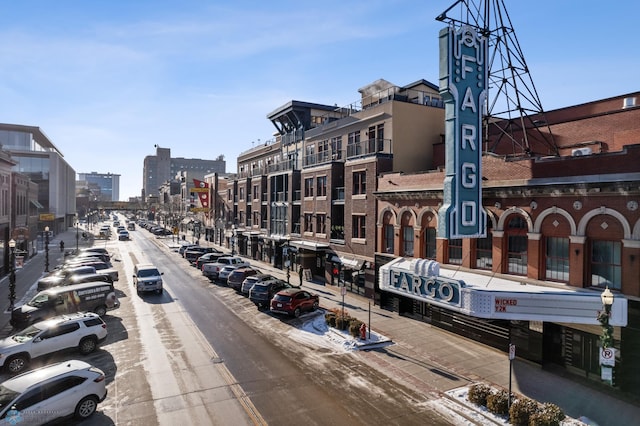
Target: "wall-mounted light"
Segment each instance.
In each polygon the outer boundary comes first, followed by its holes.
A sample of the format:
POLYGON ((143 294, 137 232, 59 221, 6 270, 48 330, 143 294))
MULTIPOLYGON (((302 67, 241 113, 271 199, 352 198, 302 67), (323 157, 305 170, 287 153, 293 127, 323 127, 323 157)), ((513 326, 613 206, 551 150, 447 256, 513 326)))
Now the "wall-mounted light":
POLYGON ((633 262, 635 261, 635 256, 636 255, 632 254, 628 257, 630 257, 630 261, 633 262))
POLYGON ((580 254, 580 249, 576 248, 575 251, 576 256, 580 254))

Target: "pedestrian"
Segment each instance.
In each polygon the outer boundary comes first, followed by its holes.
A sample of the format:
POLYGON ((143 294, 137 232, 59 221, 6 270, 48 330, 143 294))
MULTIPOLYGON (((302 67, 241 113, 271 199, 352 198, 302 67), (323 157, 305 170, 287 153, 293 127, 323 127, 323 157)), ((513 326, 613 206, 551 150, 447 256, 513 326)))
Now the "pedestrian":
POLYGON ((60 243, 60 251, 63 252, 64 250, 64 241, 61 240, 60 243))
POLYGON ((301 287, 303 283, 303 279, 304 271, 301 265, 299 267, 299 273, 300 285, 301 287))

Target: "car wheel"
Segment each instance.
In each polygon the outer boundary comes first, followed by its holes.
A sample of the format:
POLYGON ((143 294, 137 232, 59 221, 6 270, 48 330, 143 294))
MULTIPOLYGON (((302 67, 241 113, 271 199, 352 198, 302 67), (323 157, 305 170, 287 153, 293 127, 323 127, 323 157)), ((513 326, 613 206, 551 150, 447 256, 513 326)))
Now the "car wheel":
POLYGON ((79 419, 85 419, 89 417, 94 414, 97 408, 98 403, 97 399, 93 396, 87 396, 80 401, 77 405, 75 409, 75 417, 79 419))
POLYGON ((6 369, 8 373, 14 375, 20 373, 25 370, 29 363, 29 358, 24 355, 17 355, 10 358, 6 364, 6 369))
POLYGON ((299 307, 298 307, 294 309, 293 315, 296 319, 297 318, 301 315, 301 311, 299 307))
POLYGON ((79 350, 81 354, 86 355, 94 351, 97 347, 97 343, 95 339, 91 337, 88 337, 81 340, 79 346, 79 350))
POLYGON ((97 315, 101 317, 105 315, 107 310, 105 306, 97 306, 94 311, 97 315))
POLYGON ((318 309, 319 307, 319 302, 317 301, 315 301, 312 306, 312 311, 314 311, 318 309))

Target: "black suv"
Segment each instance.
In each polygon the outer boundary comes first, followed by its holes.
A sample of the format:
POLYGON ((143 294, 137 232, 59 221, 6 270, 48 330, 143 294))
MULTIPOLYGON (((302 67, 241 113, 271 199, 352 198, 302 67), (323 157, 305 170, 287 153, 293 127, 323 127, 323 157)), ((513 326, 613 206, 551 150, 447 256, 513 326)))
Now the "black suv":
POLYGON ((267 308, 270 306, 270 302, 277 292, 286 288, 290 288, 293 286, 282 280, 274 278, 275 279, 264 281, 256 281, 249 291, 249 298, 259 309, 263 308, 267 308))
POLYGON ((184 258, 191 264, 195 264, 198 258, 204 254, 218 252, 215 248, 209 247, 194 246, 189 248, 185 250, 184 254, 184 258))

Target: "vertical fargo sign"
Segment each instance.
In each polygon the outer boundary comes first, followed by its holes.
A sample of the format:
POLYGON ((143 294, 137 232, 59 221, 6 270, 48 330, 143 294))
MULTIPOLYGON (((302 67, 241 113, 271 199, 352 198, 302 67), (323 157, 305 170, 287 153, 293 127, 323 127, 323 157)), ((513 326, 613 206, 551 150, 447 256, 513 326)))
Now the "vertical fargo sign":
POLYGON ((480 237, 486 236, 486 213, 482 207, 481 170, 482 138, 482 118, 485 101, 488 76, 487 57, 487 39, 479 34, 476 28, 468 26, 458 28, 450 27, 440 31, 440 92, 445 102, 445 144, 446 156, 443 206, 439 210, 439 234, 449 239, 480 237))

